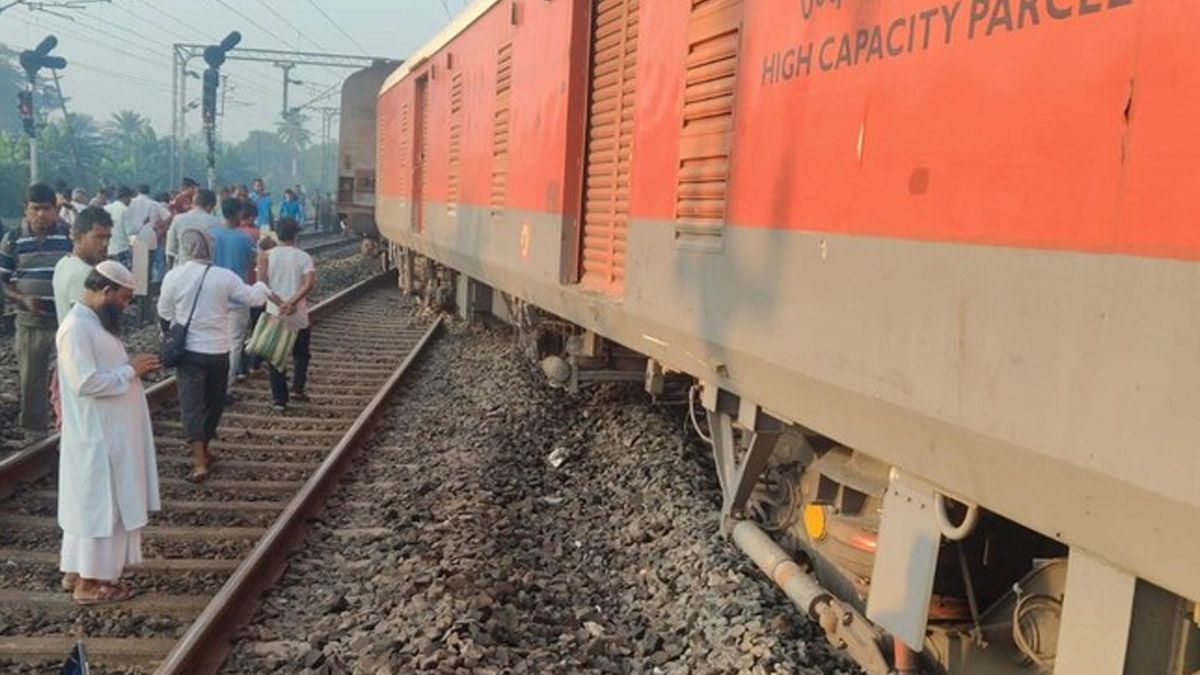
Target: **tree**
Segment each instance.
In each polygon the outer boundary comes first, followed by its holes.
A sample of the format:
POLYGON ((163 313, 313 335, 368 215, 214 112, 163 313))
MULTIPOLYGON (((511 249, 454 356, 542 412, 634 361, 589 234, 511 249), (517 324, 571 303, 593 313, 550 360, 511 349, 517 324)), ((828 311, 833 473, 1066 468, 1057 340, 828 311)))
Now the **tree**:
MULTIPOLYGON (((148 183, 156 190, 172 189, 171 137, 160 137, 142 114, 131 110, 120 110, 101 122, 85 114, 72 114, 67 124, 54 86, 43 81, 34 95, 38 113, 39 178, 50 183, 61 181, 93 191, 103 187, 148 183)), ((321 170, 321 155, 336 158, 336 147, 315 146, 304 116, 294 113, 270 130, 253 131, 239 143, 219 143, 217 150, 218 182, 224 185, 249 184, 254 177, 262 177, 270 189, 280 193, 284 187, 299 183, 309 191, 334 191, 337 173, 321 170)), ((16 63, 17 52, 0 45, 0 215, 6 220, 19 218, 29 174, 29 144, 16 113, 16 93, 25 86, 24 74, 16 63)), ((201 178, 206 174, 203 139, 197 134, 180 142, 184 175, 201 178)))
POLYGON ((312 141, 312 132, 306 128, 307 117, 297 111, 293 111, 277 123, 277 134, 281 142, 290 150, 298 152, 308 147, 312 141))
POLYGON ((133 110, 122 110, 113 114, 108 121, 106 128, 116 149, 120 150, 131 163, 136 156, 137 151, 141 148, 146 140, 153 138, 154 133, 148 119, 133 110))
POLYGON ((292 110, 287 113, 281 121, 277 123, 277 132, 281 140, 290 152, 290 158, 291 170, 290 174, 291 182, 295 182, 298 178, 298 155, 311 144, 312 134, 304 125, 307 118, 297 110, 292 110))
POLYGON ((28 184, 29 173, 28 162, 29 151, 27 138, 23 133, 0 130, 0 215, 6 219, 18 219, 21 215, 23 194, 28 184))

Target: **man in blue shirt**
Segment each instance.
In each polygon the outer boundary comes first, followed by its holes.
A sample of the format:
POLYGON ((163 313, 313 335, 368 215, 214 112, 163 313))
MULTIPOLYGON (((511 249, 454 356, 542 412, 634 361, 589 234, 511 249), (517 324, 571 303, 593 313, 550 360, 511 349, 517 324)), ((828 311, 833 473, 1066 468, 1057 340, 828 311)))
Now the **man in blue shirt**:
POLYGON ((250 196, 251 199, 258 209, 258 216, 256 220, 256 224, 261 230, 274 228, 274 215, 272 211, 272 199, 270 194, 266 191, 264 183, 260 177, 253 180, 253 191, 250 196))
POLYGON ((304 220, 304 211, 302 202, 298 198, 296 192, 289 188, 284 190, 284 198, 280 205, 279 212, 280 218, 291 218, 297 221, 302 227, 304 220))
MULTIPOLYGON (((256 247, 250 236, 238 229, 240 212, 242 207, 241 202, 233 198, 228 198, 222 202, 221 207, 224 223, 210 227, 209 232, 213 241, 213 265, 235 272, 245 282, 249 281, 249 275, 256 258, 256 247)), ((244 337, 249 323, 250 307, 238 305, 231 308, 229 315, 230 334, 233 342, 230 354, 227 396, 227 403, 232 403, 232 389, 243 358, 244 337)))

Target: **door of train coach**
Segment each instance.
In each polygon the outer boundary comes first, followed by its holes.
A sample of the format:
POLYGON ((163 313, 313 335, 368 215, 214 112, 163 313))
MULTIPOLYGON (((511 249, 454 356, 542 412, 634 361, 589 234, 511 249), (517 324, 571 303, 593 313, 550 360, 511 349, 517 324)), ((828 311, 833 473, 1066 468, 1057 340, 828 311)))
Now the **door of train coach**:
POLYGON ((428 91, 428 75, 419 77, 415 85, 415 107, 413 156, 412 217, 412 228, 418 232, 424 232, 426 228, 426 210, 425 205, 427 178, 428 91))
POLYGON ((629 213, 630 182, 636 85, 638 18, 639 0, 593 0, 590 42, 589 85, 581 238, 580 283, 585 287, 612 295, 621 295, 624 289, 629 213))

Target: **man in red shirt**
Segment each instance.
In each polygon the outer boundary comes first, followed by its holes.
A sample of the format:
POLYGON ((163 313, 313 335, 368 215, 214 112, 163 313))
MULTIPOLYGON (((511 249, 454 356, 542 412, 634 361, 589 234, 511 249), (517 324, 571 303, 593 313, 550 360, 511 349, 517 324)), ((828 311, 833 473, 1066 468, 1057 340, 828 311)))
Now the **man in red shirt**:
MULTIPOLYGON (((256 205, 248 201, 240 204, 240 210, 237 230, 250 236, 259 252, 257 257, 261 258, 263 254, 260 242, 260 231, 255 223, 258 215, 258 210, 256 205)), ((241 379, 252 370, 257 370, 260 366, 260 358, 254 355, 245 355, 239 361, 236 378, 241 379)), ((251 332, 255 327, 263 311, 263 307, 251 307, 248 328, 251 332)), ((257 261, 252 261, 245 278, 248 284, 254 284, 257 279, 257 261)))
POLYGON ((169 208, 173 214, 178 215, 185 213, 191 210, 198 188, 197 182, 193 178, 185 177, 182 181, 180 191, 170 203, 169 208))
MULTIPOLYGON (((243 232, 249 236, 254 243, 257 249, 260 237, 260 231, 255 224, 255 220, 257 216, 257 208, 252 204, 239 204, 240 211, 238 215, 237 230, 243 232)), ((256 265, 253 261, 245 277, 247 283, 253 285, 256 281, 256 265)))

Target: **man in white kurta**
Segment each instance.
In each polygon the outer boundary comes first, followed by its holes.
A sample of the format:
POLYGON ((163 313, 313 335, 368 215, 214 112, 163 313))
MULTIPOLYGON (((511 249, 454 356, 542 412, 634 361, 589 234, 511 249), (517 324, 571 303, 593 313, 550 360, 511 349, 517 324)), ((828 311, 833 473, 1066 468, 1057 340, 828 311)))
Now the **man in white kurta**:
POLYGON ((127 268, 112 260, 100 263, 86 279, 84 296, 68 313, 56 334, 63 410, 63 427, 60 441, 58 522, 64 533, 61 560, 65 588, 73 588, 75 601, 82 604, 122 601, 133 594, 118 582, 125 565, 141 562, 141 530, 148 522, 148 513, 160 509, 157 470, 150 415, 140 377, 158 368, 157 356, 142 354, 130 359, 119 336, 120 316, 132 297, 135 280, 127 268))

